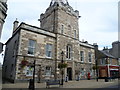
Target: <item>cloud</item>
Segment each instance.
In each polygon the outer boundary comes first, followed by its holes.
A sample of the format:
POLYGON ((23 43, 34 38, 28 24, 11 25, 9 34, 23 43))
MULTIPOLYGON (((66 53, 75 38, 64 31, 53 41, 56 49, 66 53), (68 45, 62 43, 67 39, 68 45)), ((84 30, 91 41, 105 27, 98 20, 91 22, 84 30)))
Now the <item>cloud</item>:
POLYGON ((93 43, 98 43, 101 49, 104 46, 110 46, 111 48, 111 43, 114 41, 118 40, 118 16, 117 9, 118 9, 116 1, 115 3, 108 2, 110 3, 99 3, 93 2, 95 3, 86 3, 86 5, 85 6, 81 4, 80 3, 80 7, 78 8, 80 12, 81 17, 82 16, 79 21, 80 35, 80 40, 84 39, 88 41, 88 42, 92 44, 93 43))
MULTIPOLYGON (((69 4, 75 9, 79 10, 81 18, 79 19, 80 39, 80 40, 84 39, 91 43, 91 44, 97 42, 101 49, 104 46, 110 46, 112 42, 117 40, 118 38, 118 33, 117 28, 118 30, 118 23, 117 25, 118 19, 118 11, 117 13, 118 6, 117 8, 118 2, 120 0, 68 0, 69 4)), ((5 43, 11 36, 12 34, 13 23, 16 18, 18 18, 19 22, 24 22, 29 24, 40 27, 39 26, 38 18, 40 17, 40 14, 45 12, 46 8, 48 8, 49 5, 51 0, 8 0, 8 8, 6 21, 3 29, 1 41, 5 43)), ((119 37, 120 39, 120 34, 119 37)))

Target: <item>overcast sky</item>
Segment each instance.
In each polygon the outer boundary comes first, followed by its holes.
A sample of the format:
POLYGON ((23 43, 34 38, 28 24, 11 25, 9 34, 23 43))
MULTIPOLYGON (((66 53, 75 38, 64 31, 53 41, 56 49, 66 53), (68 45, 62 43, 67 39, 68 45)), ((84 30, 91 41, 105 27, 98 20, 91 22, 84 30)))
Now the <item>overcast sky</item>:
MULTIPOLYGON (((73 7, 74 10, 78 10, 81 17, 79 20, 79 24, 80 40, 84 39, 84 40, 89 42, 91 44, 96 43, 99 45, 99 49, 101 49, 105 46, 111 47, 112 42, 118 40, 118 1, 120 0, 68 0, 69 4, 73 7)), ((8 4, 7 18, 6 18, 2 33, 1 42, 5 43, 12 35, 13 27, 13 23, 16 18, 17 18, 20 23, 23 22, 24 22, 31 25, 38 26, 39 28, 40 24, 38 21, 40 14, 45 12, 46 9, 49 5, 51 1, 52 0, 8 0, 7 4, 8 4)))

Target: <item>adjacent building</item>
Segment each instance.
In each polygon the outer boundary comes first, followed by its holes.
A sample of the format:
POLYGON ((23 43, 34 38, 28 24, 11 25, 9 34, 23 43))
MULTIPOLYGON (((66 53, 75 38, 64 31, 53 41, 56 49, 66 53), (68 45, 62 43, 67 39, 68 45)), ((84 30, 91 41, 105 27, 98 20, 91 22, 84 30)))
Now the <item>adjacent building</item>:
MULTIPOLYGON (((7 1, 8 0, 0 0, 0 39, 1 37, 3 25, 5 23, 5 19, 7 15, 6 12, 7 14, 7 3, 6 5, 7 1)), ((3 43, 0 42, 0 54, 3 50, 3 43)))
POLYGON ((78 19, 80 18, 79 13, 79 11, 73 9, 66 0, 52 0, 49 7, 46 9, 45 13, 41 14, 40 17, 40 27, 33 26, 25 23, 24 22, 20 23, 16 20, 14 23, 13 34, 11 38, 6 42, 6 47, 4 60, 3 67, 3 79, 6 79, 14 82, 22 80, 27 80, 32 78, 33 74, 33 67, 32 65, 35 59, 36 63, 36 73, 35 77, 41 79, 39 80, 55 79, 53 78, 61 79, 61 71, 58 67, 58 65, 61 61, 63 57, 63 63, 67 63, 67 67, 64 70, 64 77, 68 76, 69 81, 70 80, 75 80, 78 75, 80 75, 82 80, 83 79, 87 79, 87 74, 91 72, 91 76, 93 79, 95 75, 92 68, 95 64, 95 53, 94 46, 85 41, 79 41, 79 30, 78 19), (61 52, 65 52, 62 58, 61 52))
POLYGON ((7 13, 7 3, 6 5, 7 1, 8 0, 1 0, 0 3, 0 38, 1 36, 3 25, 5 21, 6 15, 7 17, 6 11, 7 13))
POLYGON ((98 70, 99 78, 103 78, 110 77, 115 78, 119 77, 120 72, 119 69, 119 56, 120 56, 118 52, 119 52, 120 42, 118 41, 112 43, 112 47, 113 48, 109 49, 106 47, 103 48, 105 49, 97 51, 97 57, 98 63, 97 61, 98 64, 98 68, 99 66, 98 70))

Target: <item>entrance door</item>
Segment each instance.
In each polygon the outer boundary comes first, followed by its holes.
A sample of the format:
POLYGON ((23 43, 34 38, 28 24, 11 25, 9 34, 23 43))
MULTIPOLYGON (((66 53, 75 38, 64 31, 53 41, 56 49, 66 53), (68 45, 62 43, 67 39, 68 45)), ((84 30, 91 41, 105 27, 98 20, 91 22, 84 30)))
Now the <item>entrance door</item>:
POLYGON ((67 68, 67 70, 68 80, 72 80, 72 68, 67 68))

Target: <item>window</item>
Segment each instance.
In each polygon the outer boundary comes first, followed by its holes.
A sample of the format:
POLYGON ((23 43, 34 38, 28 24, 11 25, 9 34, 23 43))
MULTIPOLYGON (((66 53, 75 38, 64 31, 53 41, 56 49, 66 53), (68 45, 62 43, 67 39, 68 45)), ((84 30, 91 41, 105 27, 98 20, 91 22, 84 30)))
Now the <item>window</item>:
POLYGON ((62 25, 61 28, 61 34, 65 33, 64 32, 64 25, 62 25))
POLYGON ((48 57, 52 57, 52 44, 47 44, 46 47, 46 56, 48 57))
POLYGON ((84 59, 84 52, 82 51, 80 51, 80 59, 83 63, 84 59))
POLYGON ((72 49, 71 45, 67 45, 66 50, 67 48, 66 52, 67 50, 66 55, 67 53, 66 57, 69 59, 71 59, 72 55, 72 49))
POLYGON ((109 64, 112 64, 112 58, 109 58, 109 64))
POLYGON ((27 66, 26 69, 26 76, 33 76, 33 67, 29 66, 27 66))
POLYGON ((68 25, 68 31, 71 31, 71 27, 72 26, 68 25))
POLYGON ((93 74, 93 71, 90 67, 89 73, 90 71, 90 76, 94 75, 93 74))
POLYGON ((102 60, 101 58, 101 65, 105 65, 106 62, 104 57, 102 60))
POLYGON ((90 51, 88 54, 88 58, 89 62, 92 62, 92 55, 90 51))
POLYGON ((51 75, 51 68, 52 67, 48 66, 46 68, 46 75, 49 76, 51 75))
POLYGON ((76 30, 74 30, 74 38, 76 38, 76 30))
POLYGON ((84 73, 84 68, 81 68, 80 72, 81 70, 81 76, 84 76, 85 72, 84 73))
POLYGON ((29 40, 28 53, 28 54, 33 55, 34 55, 35 51, 35 47, 36 41, 32 40, 29 40))

